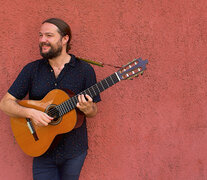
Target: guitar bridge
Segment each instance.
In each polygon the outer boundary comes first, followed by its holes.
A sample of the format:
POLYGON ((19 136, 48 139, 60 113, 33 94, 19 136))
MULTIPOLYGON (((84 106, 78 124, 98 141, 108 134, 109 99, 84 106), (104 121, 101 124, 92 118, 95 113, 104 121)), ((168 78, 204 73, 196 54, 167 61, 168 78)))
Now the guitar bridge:
POLYGON ((39 139, 33 125, 32 126, 32 121, 28 118, 26 118, 27 122, 27 125, 31 133, 32 134, 35 141, 38 141, 39 139))

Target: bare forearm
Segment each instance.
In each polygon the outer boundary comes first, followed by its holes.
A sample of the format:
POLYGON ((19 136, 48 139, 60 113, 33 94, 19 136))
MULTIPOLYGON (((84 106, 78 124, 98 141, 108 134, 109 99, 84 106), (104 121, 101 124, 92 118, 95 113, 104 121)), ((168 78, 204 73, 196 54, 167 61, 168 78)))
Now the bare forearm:
POLYGON ((0 103, 0 109, 6 113, 8 115, 14 117, 21 117, 28 118, 32 119, 32 120, 36 125, 41 126, 46 126, 50 123, 53 118, 48 116, 47 114, 41 111, 31 108, 24 107, 17 103, 17 99, 13 96, 11 94, 7 93, 2 99, 0 103))
POLYGON ((2 99, 2 101, 0 103, 0 109, 8 115, 14 117, 29 117, 30 108, 27 108, 20 105, 15 101, 10 99, 2 99))

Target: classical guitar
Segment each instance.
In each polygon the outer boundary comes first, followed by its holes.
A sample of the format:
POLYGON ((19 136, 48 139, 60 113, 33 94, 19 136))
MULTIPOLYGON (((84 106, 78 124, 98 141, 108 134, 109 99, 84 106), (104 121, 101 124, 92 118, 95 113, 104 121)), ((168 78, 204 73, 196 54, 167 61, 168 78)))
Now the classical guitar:
MULTIPOLYGON (((47 94, 43 99, 39 101, 35 100, 23 100, 17 103, 23 106, 33 108, 45 112, 50 116, 54 118, 48 126, 42 127, 34 125, 31 120, 27 118, 11 118, 11 125, 14 136, 17 142, 23 151, 27 154, 31 156, 36 157, 41 155, 45 153, 51 145, 54 139, 57 135, 62 134, 69 132, 75 128, 80 127, 84 119, 84 115, 75 107, 78 102, 78 94, 73 96, 70 91, 67 91, 58 89, 54 89, 47 94)), ((137 76, 145 71, 148 60, 143 60, 140 58, 136 59, 124 66, 116 72, 103 80, 97 83, 80 93, 81 94, 89 94, 92 98, 94 97, 108 88, 122 80, 129 79, 137 76)))

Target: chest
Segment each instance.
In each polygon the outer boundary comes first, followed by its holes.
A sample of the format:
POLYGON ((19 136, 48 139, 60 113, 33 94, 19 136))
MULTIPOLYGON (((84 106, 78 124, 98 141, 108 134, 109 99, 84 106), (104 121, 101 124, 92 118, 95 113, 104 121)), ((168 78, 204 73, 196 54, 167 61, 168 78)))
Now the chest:
POLYGON ((59 68, 55 67, 52 68, 52 72, 54 72, 54 75, 56 79, 57 79, 61 72, 64 68, 63 66, 59 68))
POLYGON ((29 93, 31 99, 42 99, 49 92, 54 89, 68 89, 72 91, 76 94, 77 94, 82 91, 85 90, 85 79, 83 74, 85 74, 83 72, 75 68, 65 68, 61 70, 59 70, 51 69, 47 71, 38 71, 34 74, 29 93))

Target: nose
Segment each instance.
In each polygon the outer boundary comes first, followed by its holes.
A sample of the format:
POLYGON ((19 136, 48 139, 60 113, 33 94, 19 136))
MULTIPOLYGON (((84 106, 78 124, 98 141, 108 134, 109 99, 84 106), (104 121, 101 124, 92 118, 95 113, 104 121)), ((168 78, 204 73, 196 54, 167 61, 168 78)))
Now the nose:
POLYGON ((42 35, 39 37, 39 42, 46 42, 47 40, 46 36, 42 35))

